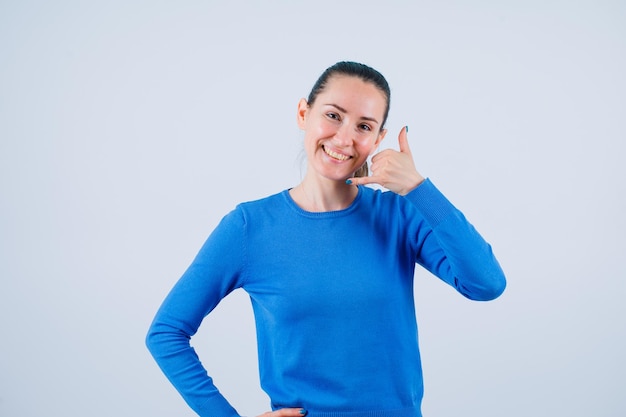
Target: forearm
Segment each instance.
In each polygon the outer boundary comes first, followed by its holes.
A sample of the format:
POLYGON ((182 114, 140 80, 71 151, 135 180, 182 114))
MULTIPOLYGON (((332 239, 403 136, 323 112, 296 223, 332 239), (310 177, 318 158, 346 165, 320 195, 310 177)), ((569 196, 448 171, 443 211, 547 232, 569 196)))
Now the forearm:
POLYGON ((239 414, 234 409, 220 393, 202 365, 195 351, 190 344, 190 335, 184 330, 168 323, 157 315, 147 335, 146 344, 150 352, 165 375, 191 408, 201 416, 235 417, 239 414))
POLYGON ((506 280, 503 272, 489 245, 473 226, 468 222, 464 215, 449 202, 430 181, 428 179, 406 196, 418 209, 432 229, 432 233, 425 239, 420 250, 420 257, 419 262, 436 275, 453 286, 462 294, 470 299, 486 301, 496 298, 503 292, 506 285, 506 280))

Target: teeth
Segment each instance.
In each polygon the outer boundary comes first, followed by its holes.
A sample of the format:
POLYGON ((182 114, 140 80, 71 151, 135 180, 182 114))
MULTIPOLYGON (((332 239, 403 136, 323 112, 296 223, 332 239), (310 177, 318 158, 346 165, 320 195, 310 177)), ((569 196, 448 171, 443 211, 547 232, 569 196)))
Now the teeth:
POLYGON ((323 147, 325 153, 334 158, 340 160, 344 161, 349 159, 351 157, 341 154, 337 153, 325 147, 323 147))

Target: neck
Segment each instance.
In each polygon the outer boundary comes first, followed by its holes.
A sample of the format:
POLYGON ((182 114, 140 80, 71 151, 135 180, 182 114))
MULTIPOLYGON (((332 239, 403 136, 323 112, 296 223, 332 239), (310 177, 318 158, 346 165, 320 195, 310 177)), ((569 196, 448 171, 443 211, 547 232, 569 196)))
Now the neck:
POLYGON ((292 198, 302 209, 312 212, 322 212, 342 210, 350 206, 358 194, 358 190, 356 186, 346 184, 342 181, 332 180, 324 178, 313 178, 307 175, 299 185, 290 190, 290 194, 292 198))

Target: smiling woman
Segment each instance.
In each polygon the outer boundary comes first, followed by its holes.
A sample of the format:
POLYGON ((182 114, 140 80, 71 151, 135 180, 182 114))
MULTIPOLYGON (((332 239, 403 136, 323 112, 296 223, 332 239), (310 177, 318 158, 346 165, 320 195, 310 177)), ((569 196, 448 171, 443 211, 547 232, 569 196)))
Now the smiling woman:
POLYGON ((239 416, 231 404, 220 394, 189 342, 206 316, 233 290, 241 287, 250 295, 256 322, 261 386, 271 399, 271 417, 308 416, 315 417, 420 417, 423 386, 413 294, 414 265, 419 264, 472 300, 490 300, 499 296, 505 288, 505 277, 488 244, 454 206, 415 167, 407 139, 407 128, 403 128, 398 135, 399 151, 388 149, 372 156, 372 176, 365 176, 365 162, 384 138, 390 95, 386 80, 378 71, 359 63, 341 62, 324 71, 308 98, 297 103, 297 123, 303 131, 308 167, 302 182, 295 187, 257 201, 242 203, 223 219, 160 307, 147 336, 147 345, 161 368, 191 407, 201 416, 239 416), (373 190, 365 184, 382 184, 388 191, 373 190))
POLYGON ((376 85, 353 76, 337 75, 327 82, 324 89, 316 95, 312 101, 301 100, 298 105, 298 125, 305 131, 304 145, 308 161, 308 170, 302 183, 290 191, 292 198, 303 208, 310 211, 320 211, 337 210, 347 207, 355 197, 357 188, 346 186, 345 181, 354 175, 361 175, 367 159, 374 151, 385 136, 383 125, 387 105, 385 96, 376 85), (337 198, 326 194, 325 190, 336 188, 345 198, 337 198))
MULTIPOLYGON (((325 90, 330 79, 342 76, 349 79, 354 78, 367 84, 371 87, 377 87, 378 93, 383 94, 385 102, 384 113, 383 111, 382 119, 377 122, 380 128, 379 131, 384 133, 382 130, 386 122, 389 113, 390 105, 390 97, 391 95, 390 88, 384 76, 377 71, 367 66, 352 62, 339 62, 325 70, 313 87, 308 97, 307 103, 310 107, 315 103, 318 96, 321 92, 325 90)), ((367 176, 368 171, 366 162, 354 175, 360 177, 367 176)), ((376 120, 370 117, 364 116, 370 120, 376 122, 376 120)), ((338 107, 336 108, 345 113, 345 109, 338 107)))

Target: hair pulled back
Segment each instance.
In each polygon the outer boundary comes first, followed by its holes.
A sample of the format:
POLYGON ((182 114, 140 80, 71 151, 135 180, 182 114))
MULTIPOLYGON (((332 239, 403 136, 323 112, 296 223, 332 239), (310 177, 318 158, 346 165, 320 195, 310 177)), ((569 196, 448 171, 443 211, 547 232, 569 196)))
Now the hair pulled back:
MULTIPOLYGON (((382 130, 386 122, 389 113, 391 92, 387 81, 381 73, 374 69, 364 64, 350 61, 341 61, 328 68, 323 72, 314 85, 307 99, 308 106, 312 106, 320 93, 326 88, 328 82, 333 76, 342 75, 356 77, 367 83, 371 83, 379 89, 385 97, 386 103, 383 119, 380 129, 382 130)), ((368 169, 367 162, 354 173, 354 177, 364 177, 368 175, 368 169)))

